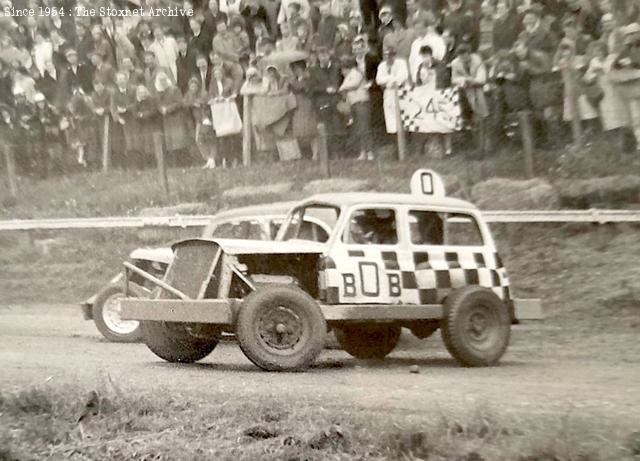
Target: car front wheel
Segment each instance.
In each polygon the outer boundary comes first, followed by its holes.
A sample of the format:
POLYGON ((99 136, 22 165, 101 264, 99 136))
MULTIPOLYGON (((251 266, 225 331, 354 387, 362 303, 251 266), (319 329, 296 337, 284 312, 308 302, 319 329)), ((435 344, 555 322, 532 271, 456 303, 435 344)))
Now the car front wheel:
POLYGON ((298 288, 286 286, 271 286, 257 289, 245 298, 237 319, 236 333, 241 349, 254 364, 267 371, 302 371, 310 366, 323 349, 327 331, 327 325, 319 306, 308 294, 298 288))
POLYGON ((97 296, 92 308, 92 314, 96 327, 105 338, 112 342, 137 342, 141 339, 140 326, 138 321, 134 320, 124 320, 121 316, 121 300, 125 298, 123 287, 113 286, 109 286, 102 290, 97 296))

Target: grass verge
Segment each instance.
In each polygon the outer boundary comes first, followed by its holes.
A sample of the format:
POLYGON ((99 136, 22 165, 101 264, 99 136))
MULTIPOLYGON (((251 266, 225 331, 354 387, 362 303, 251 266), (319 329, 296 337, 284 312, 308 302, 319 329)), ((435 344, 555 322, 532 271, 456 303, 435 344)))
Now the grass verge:
POLYGON ((0 392, 0 459, 24 460, 50 458, 105 460, 115 459, 166 460, 214 459, 221 460, 368 460, 397 459, 404 460, 515 461, 565 461, 631 460, 640 458, 640 434, 624 424, 569 415, 553 416, 527 416, 494 412, 490 407, 475 407, 461 414, 436 407, 427 415, 395 415, 346 405, 342 402, 321 402, 274 396, 263 399, 248 399, 240 394, 220 395, 214 403, 194 396, 169 394, 158 389, 152 393, 129 392, 108 381, 89 392, 78 387, 45 385, 19 390, 0 392))

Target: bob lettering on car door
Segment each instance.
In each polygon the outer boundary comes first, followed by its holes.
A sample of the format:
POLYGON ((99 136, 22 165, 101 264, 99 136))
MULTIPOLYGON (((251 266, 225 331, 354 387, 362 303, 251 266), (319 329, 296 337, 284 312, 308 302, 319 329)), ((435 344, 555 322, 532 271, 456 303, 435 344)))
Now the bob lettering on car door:
MULTIPOLYGON (((394 304, 410 302, 417 303, 417 297, 403 291, 403 280, 413 276, 413 283, 415 287, 415 276, 409 267, 406 275, 401 269, 401 264, 407 257, 400 244, 400 228, 398 222, 399 212, 395 207, 385 206, 366 206, 353 209, 346 224, 341 240, 337 241, 330 252, 331 259, 335 262, 336 268, 327 274, 327 286, 338 288, 338 302, 358 304, 367 303, 394 304)), ((409 259, 408 264, 413 265, 409 259)))

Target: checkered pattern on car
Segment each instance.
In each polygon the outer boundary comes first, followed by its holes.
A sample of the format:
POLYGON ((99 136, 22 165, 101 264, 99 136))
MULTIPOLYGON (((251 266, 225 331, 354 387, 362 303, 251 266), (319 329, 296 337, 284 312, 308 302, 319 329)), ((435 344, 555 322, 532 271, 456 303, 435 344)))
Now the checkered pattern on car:
POLYGON ((509 282, 506 271, 498 254, 492 251, 450 247, 434 249, 409 251, 400 251, 372 249, 345 250, 345 254, 328 263, 320 275, 320 291, 328 303, 374 303, 437 304, 442 302, 452 290, 472 285, 489 288, 499 297, 504 300, 510 299, 509 282), (360 263, 375 263, 381 270, 382 266, 387 277, 376 276, 377 282, 381 287, 377 296, 367 295, 360 291, 356 297, 345 292, 344 274, 353 274, 359 286, 364 286, 368 281, 360 282, 359 278, 365 276, 357 268, 360 263), (399 295, 390 294, 389 276, 402 287, 399 295))

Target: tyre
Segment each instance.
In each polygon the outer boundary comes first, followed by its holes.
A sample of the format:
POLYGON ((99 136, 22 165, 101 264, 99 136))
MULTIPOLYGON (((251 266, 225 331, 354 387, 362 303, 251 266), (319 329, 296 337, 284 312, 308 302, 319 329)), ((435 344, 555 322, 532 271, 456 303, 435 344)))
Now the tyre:
POLYGON ((141 328, 142 336, 147 347, 157 356, 171 363, 192 363, 204 358, 214 350, 218 343, 220 333, 218 328, 208 324, 193 324, 173 322, 149 321, 141 321, 141 328))
POLYGON ((343 349, 352 356, 359 359, 382 359, 388 355, 396 346, 399 340, 401 333, 401 327, 396 325, 374 324, 360 324, 358 325, 346 325, 336 328, 336 338, 343 349))
POLYGON ((505 352, 509 342, 511 321, 508 309, 498 296, 489 289, 475 286, 469 286, 453 292, 446 300, 444 317, 441 324, 441 333, 446 347, 452 356, 462 365, 472 367, 490 366, 496 364, 505 352))
POLYGON ((327 330, 326 322, 316 301, 303 291, 297 288, 288 286, 272 286, 258 289, 247 296, 244 300, 237 319, 236 334, 242 351, 256 366, 268 371, 301 371, 307 368, 313 363, 324 347, 327 330))
POLYGON ((125 297, 123 288, 118 286, 110 286, 105 288, 97 295, 92 307, 92 317, 97 328, 106 339, 112 342, 138 342, 141 338, 139 322, 135 320, 122 320, 121 313, 120 300, 125 297))

